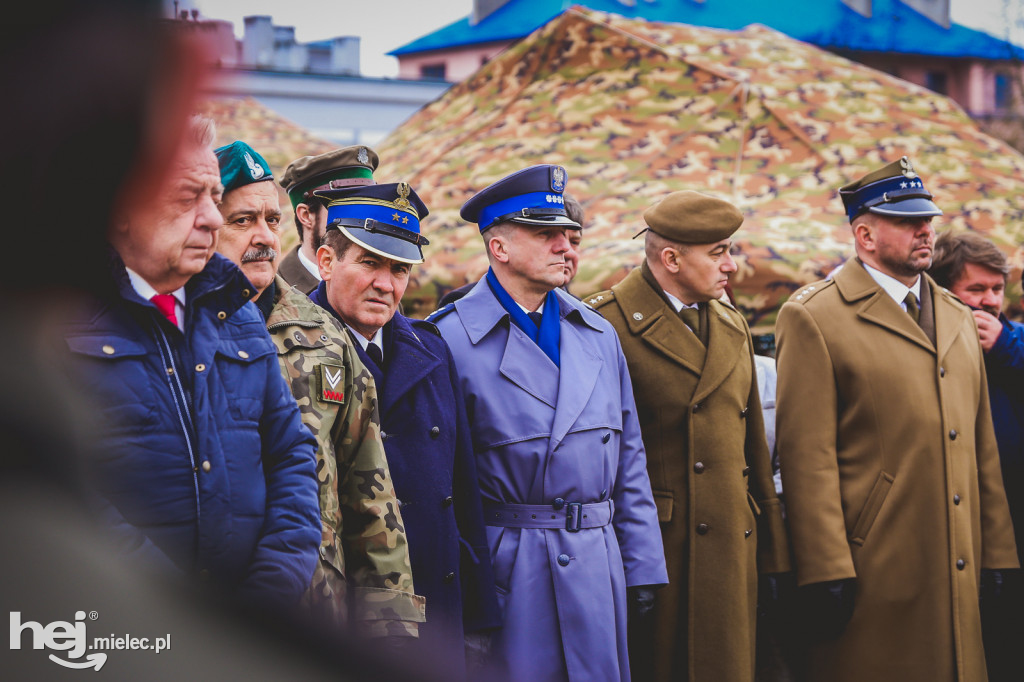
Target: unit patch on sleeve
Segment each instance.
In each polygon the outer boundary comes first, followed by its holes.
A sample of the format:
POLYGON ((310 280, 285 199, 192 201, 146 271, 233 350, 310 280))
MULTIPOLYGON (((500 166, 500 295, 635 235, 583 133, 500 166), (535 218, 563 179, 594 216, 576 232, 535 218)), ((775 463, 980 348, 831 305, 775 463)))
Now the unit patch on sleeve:
POLYGON ((322 363, 317 365, 317 375, 318 397, 321 402, 329 403, 344 404, 344 366, 322 363))

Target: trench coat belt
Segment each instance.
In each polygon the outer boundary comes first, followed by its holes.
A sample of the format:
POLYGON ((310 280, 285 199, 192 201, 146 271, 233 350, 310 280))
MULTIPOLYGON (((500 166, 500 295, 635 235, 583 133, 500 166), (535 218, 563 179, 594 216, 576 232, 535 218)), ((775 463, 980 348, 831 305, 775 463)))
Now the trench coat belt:
POLYGON ((584 504, 572 502, 566 503, 562 509, 556 509, 551 505, 502 504, 484 504, 484 523, 489 526, 520 528, 562 529, 574 532, 583 529, 597 528, 608 525, 612 520, 614 505, 610 499, 602 502, 584 504))

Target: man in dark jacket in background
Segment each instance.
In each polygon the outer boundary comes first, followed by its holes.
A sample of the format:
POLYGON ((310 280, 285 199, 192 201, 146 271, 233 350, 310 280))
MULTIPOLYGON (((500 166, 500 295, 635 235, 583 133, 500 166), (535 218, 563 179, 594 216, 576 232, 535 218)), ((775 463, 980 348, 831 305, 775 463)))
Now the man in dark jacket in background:
POLYGON ((282 609, 296 604, 310 582, 321 538, 312 435, 301 424, 299 410, 280 373, 275 350, 257 308, 246 304, 257 292, 234 264, 214 252, 222 219, 217 208, 222 192, 218 163, 211 146, 214 135, 212 120, 194 117, 164 182, 145 195, 131 194, 118 206, 110 232, 109 279, 104 289, 67 324, 64 333, 70 353, 71 388, 89 396, 105 417, 97 449, 102 457, 91 463, 102 513, 127 552, 221 586, 247 604, 282 609))
MULTIPOLYGON (((1024 563, 1024 325, 1008 320, 1002 309, 1009 267, 1005 254, 991 241, 978 233, 946 231, 936 239, 933 264, 928 272, 938 284, 947 288, 972 309, 984 355, 993 423, 998 447, 1004 485, 1014 527, 1019 559, 1024 563)), ((982 622, 990 682, 1018 679, 1020 673, 1017 648, 1024 639, 1024 591, 1020 571, 1003 571, 1001 583, 990 582, 982 592, 982 622)))

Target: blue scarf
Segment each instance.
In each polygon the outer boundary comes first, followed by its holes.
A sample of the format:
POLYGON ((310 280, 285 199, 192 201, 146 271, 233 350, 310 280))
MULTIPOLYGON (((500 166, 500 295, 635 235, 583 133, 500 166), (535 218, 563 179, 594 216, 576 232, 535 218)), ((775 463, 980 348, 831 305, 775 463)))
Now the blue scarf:
POLYGON ((560 367, 559 351, 560 333, 560 312, 556 296, 553 290, 548 292, 543 309, 542 319, 539 328, 503 288, 490 268, 486 275, 487 282, 498 301, 509 314, 512 322, 524 332, 530 339, 534 341, 556 366, 560 367))

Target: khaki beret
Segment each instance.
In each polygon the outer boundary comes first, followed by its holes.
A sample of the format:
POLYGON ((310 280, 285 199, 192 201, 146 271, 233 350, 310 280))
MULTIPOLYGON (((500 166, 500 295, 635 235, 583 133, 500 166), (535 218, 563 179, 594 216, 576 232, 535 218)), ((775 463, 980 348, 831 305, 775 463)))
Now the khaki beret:
POLYGON ((287 192, 293 208, 302 203, 316 190, 337 189, 375 184, 373 174, 379 163, 379 157, 373 150, 364 145, 355 145, 337 149, 317 156, 305 156, 294 161, 286 168, 280 182, 287 192))
POLYGON ((671 193, 646 211, 643 216, 649 228, 658 235, 675 242, 697 244, 710 244, 728 238, 739 228, 743 221, 743 215, 735 206, 723 200, 694 191, 685 190, 671 193))

